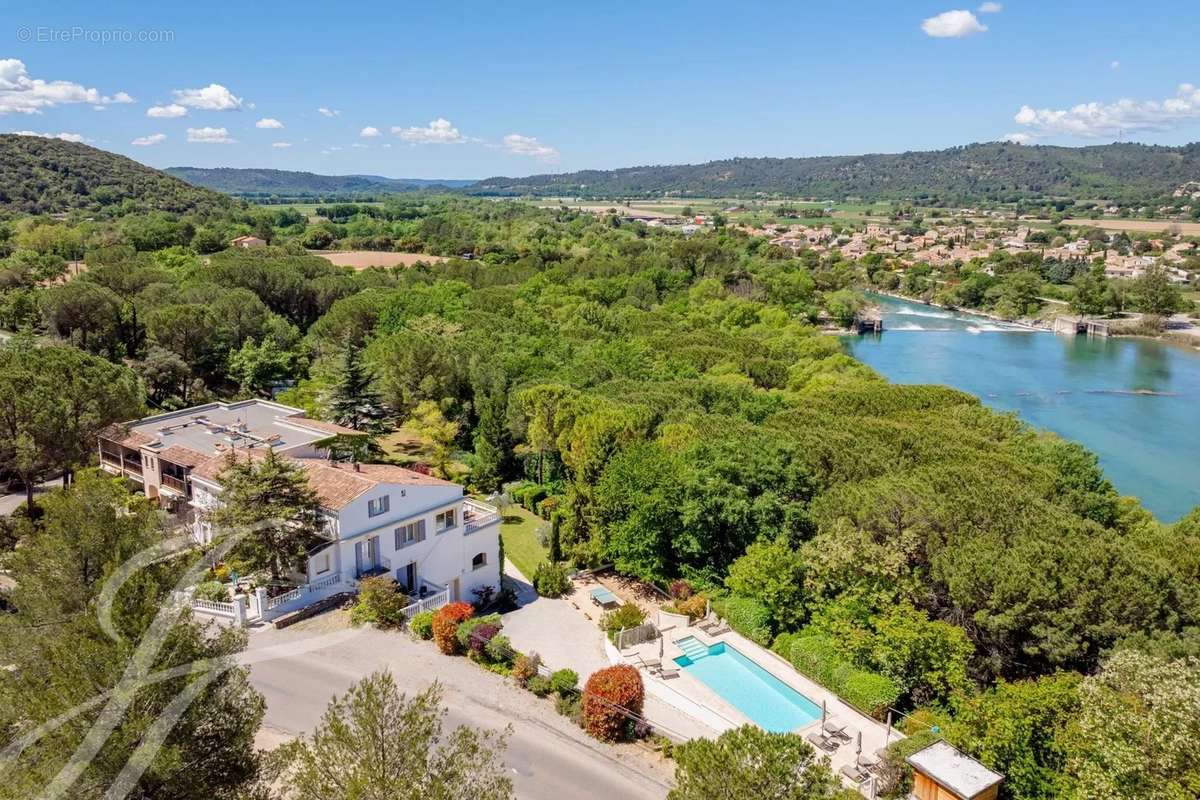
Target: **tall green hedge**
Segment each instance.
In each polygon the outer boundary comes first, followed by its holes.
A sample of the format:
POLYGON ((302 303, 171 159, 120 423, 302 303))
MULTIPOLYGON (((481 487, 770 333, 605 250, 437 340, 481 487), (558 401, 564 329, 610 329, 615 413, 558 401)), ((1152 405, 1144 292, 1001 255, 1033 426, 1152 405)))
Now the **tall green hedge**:
POLYGON ((761 645, 768 646, 771 641, 770 613, 766 606, 756 599, 743 597, 737 595, 712 600, 713 611, 727 621, 732 629, 761 645))
POLYGON ((896 703, 901 693, 899 687, 888 677, 857 667, 839 654, 835 642, 824 634, 780 634, 771 649, 785 658, 799 671, 836 694, 855 707, 878 718, 884 718, 888 707, 896 703))

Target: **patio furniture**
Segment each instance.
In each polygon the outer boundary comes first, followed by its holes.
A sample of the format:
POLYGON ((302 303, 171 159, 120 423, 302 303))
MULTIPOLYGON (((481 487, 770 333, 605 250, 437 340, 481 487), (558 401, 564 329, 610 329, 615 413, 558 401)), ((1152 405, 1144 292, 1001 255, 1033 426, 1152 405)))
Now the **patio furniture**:
POLYGON ((855 784, 861 784, 870 778, 870 774, 864 769, 854 764, 846 764, 838 771, 847 777, 855 784))
POLYGON ((807 735, 807 740, 819 748, 828 752, 835 752, 838 748, 838 742, 833 738, 820 731, 815 731, 807 735))
POLYGON ((846 724, 836 720, 828 720, 823 724, 822 729, 827 735, 845 742, 849 742, 853 738, 847 731, 846 724))
POLYGON ((603 608, 612 605, 619 604, 619 600, 615 594, 605 587, 598 587, 590 591, 590 596, 593 603, 603 608))
POLYGON ((679 671, 678 667, 671 665, 663 665, 658 668, 658 676, 664 679, 669 678, 674 678, 679 676, 679 671))
POLYGON ((881 763, 880 759, 874 756, 867 754, 859 754, 855 762, 857 766, 870 772, 874 771, 881 763))

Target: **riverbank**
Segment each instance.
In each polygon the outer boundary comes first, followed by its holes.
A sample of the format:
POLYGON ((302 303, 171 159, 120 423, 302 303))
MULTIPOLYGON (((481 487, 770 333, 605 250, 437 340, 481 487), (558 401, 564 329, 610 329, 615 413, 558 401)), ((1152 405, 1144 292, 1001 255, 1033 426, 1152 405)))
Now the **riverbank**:
POLYGON ((1035 427, 1051 430, 1092 450, 1120 492, 1137 496, 1160 519, 1170 523, 1200 505, 1200 484, 1196 480, 1194 454, 1200 446, 1200 429, 1195 426, 1195 404, 1200 398, 1200 351, 1147 337, 1106 337, 1029 335, 1030 328, 993 324, 980 317, 943 310, 921 302, 880 294, 875 299, 884 309, 885 330, 896 332, 882 336, 843 336, 845 351, 895 383, 948 385, 974 395, 991 408, 1015 413, 1035 427))
POLYGON ((875 294, 910 303, 920 304, 953 313, 979 317, 1007 325, 1030 330, 1047 332, 1052 330, 1049 324, 1044 323, 1032 318, 1024 318, 1020 320, 1010 320, 983 310, 969 309, 936 303, 932 301, 907 296, 890 290, 880 289, 863 290, 868 295, 875 294))

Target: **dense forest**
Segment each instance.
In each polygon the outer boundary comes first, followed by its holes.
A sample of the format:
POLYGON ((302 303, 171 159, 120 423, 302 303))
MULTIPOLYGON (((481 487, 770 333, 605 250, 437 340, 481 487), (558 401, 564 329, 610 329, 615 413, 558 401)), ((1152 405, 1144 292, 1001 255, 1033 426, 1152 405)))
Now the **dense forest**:
MULTIPOLYGON (((110 223, 24 218, 7 229, 0 275, 4 323, 33 335, 5 348, 0 393, 0 458, 26 482, 87 461, 87 426, 46 425, 56 409, 101 396, 76 417, 94 425, 134 407, 176 408, 208 398, 271 394, 325 419, 341 419, 341 409, 377 409, 371 429, 427 431, 433 470, 454 473, 470 489, 488 493, 525 480, 551 500, 553 553, 576 567, 612 563, 620 572, 662 584, 684 579, 741 630, 868 712, 903 711, 912 743, 943 737, 1007 775, 1008 798, 1183 798, 1200 786, 1192 746, 1200 721, 1200 511, 1169 527, 1114 489, 1086 449, 983 407, 977 398, 944 387, 890 385, 814 324, 852 311, 867 268, 851 261, 805 259, 733 229, 683 235, 605 216, 464 197, 402 195, 380 210, 344 208, 340 223, 318 223, 285 211, 207 217, 134 214, 110 223), (351 271, 300 248, 313 233, 379 235, 385 223, 388 239, 416 251, 472 256, 409 268, 351 271), (86 271, 68 281, 45 281, 61 265, 63 240, 86 251, 86 271), (273 246, 223 251, 212 242, 253 229, 273 246)), ((88 670, 78 658, 55 658, 81 638, 103 653, 109 641, 80 618, 68 628, 35 624, 87 605, 74 587, 66 594, 33 556, 116 518, 133 543, 148 539, 153 522, 142 507, 108 516, 116 489, 85 479, 82 488, 52 496, 41 520, 22 519, 7 530, 8 562, 35 572, 15 601, 39 610, 0 630, 0 640, 23 668, 0 676, 0 732, 55 713, 64 703, 44 686, 74 686, 88 670)), ((234 670, 214 703, 193 711, 190 725, 204 726, 203 709, 231 726, 230 697, 253 707, 253 693, 234 670)), ((184 651, 216 654, 237 650, 235 636, 211 641, 182 626, 184 651)), ((123 618, 136 630, 155 589, 143 584, 123 618)), ((244 755, 225 783, 253 771, 252 758, 244 755)))
POLYGON ((18 213, 48 214, 79 210, 110 216, 135 212, 162 211, 179 213, 230 209, 235 202, 223 195, 185 182, 121 156, 83 144, 44 137, 0 133, 0 217, 18 213))
POLYGON ((464 187, 475 182, 470 180, 443 180, 392 178, 368 175, 322 175, 309 172, 267 169, 170 167, 165 172, 194 185, 238 196, 268 196, 275 195, 288 197, 382 195, 428 189, 464 187))
POLYGON ((706 197, 751 197, 760 195, 825 199, 912 200, 932 205, 1012 201, 1057 197, 1130 201, 1165 196, 1184 182, 1200 179, 1200 143, 1174 147, 1116 144, 1076 148, 985 143, 934 151, 805 158, 736 158, 695 165, 649 166, 538 175, 522 178, 495 177, 480 181, 468 190, 478 194, 648 198, 665 196, 706 197))

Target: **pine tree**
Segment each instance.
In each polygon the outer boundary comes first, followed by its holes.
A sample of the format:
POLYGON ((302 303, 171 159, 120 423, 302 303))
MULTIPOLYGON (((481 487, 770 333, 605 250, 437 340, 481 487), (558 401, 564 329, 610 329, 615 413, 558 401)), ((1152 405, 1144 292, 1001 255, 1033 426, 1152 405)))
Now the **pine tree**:
POLYGON ((475 448, 476 462, 474 477, 477 486, 483 491, 498 491, 506 477, 511 474, 513 462, 512 438, 506 423, 507 393, 499 388, 482 395, 477 395, 477 405, 479 412, 479 420, 475 432, 475 448))
POLYGON ((376 432, 382 428, 383 421, 387 416, 387 411, 378 395, 371 386, 372 377, 362 364, 360 357, 361 346, 348 338, 344 348, 342 369, 337 383, 331 392, 328 402, 333 422, 359 431, 376 432))

